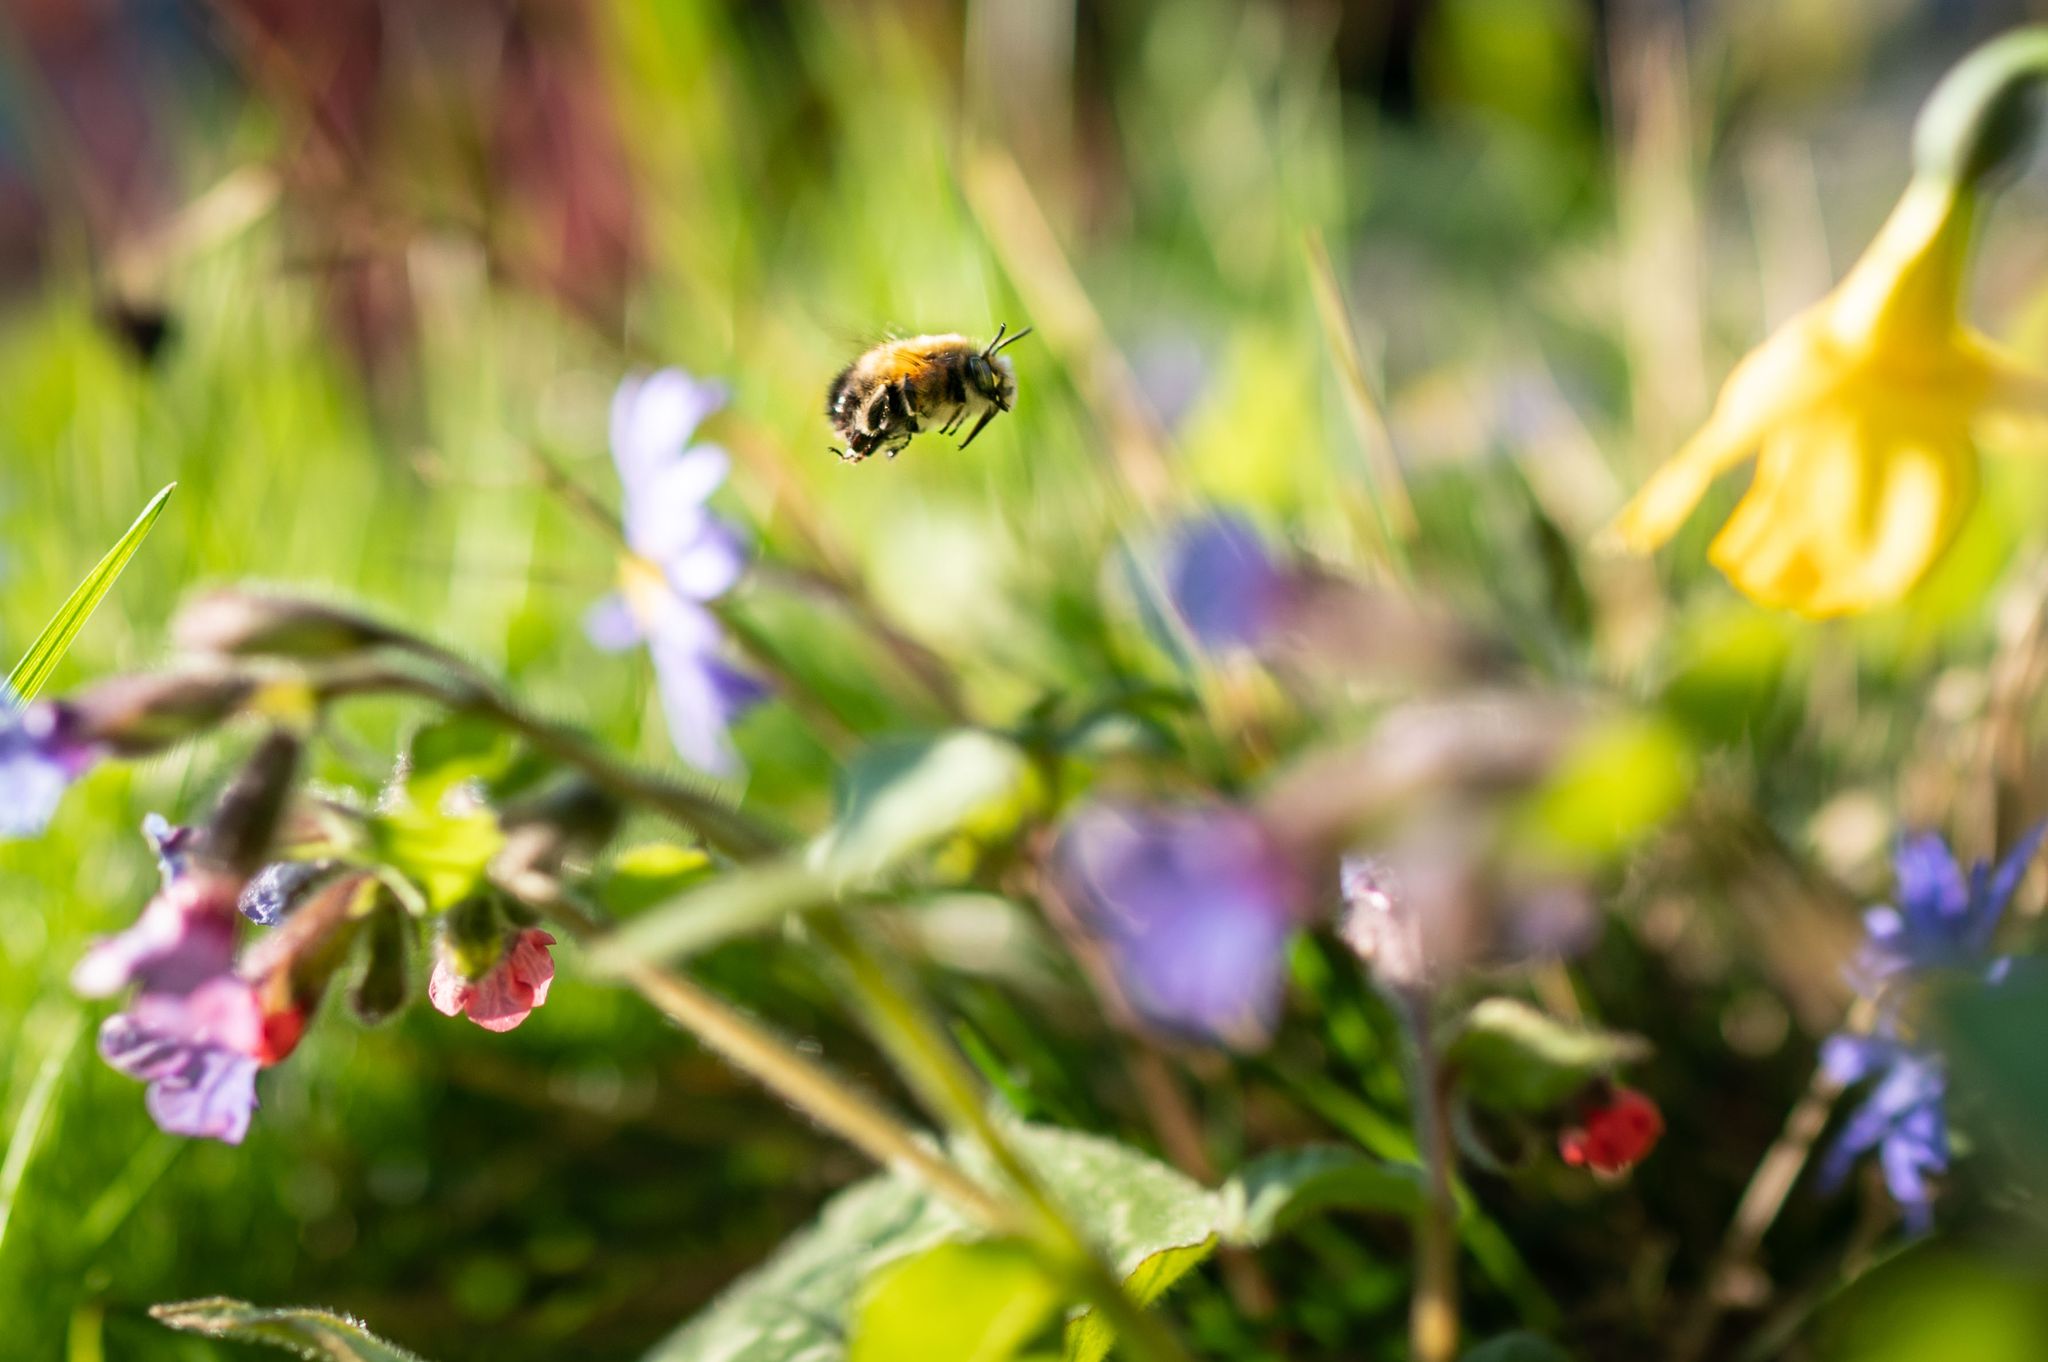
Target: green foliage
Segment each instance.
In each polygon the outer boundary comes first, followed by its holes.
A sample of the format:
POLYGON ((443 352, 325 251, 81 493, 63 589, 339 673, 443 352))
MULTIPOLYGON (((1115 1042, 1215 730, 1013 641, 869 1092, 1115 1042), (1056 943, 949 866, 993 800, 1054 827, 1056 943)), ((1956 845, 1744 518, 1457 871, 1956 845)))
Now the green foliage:
POLYGON ((377 814, 366 821, 374 857, 400 874, 421 892, 426 908, 439 913, 473 897, 483 888, 491 859, 504 847, 505 839, 495 814, 489 810, 447 811, 437 807, 409 806, 377 814))
POLYGON ((1572 1362, 1571 1354, 1548 1339, 1538 1334, 1518 1331, 1493 1337, 1471 1348, 1461 1355, 1460 1362, 1572 1362))
POLYGON ((165 485, 151 500, 125 532, 78 585, 10 672, 4 693, 17 705, 32 699, 43 687, 84 625, 113 586, 161 514, 176 484, 165 485))
POLYGON ((1498 997, 1482 1000, 1461 1019, 1445 1048, 1445 1062, 1456 1070, 1463 1092, 1477 1103, 1506 1110, 1534 1113, 1555 1109, 1595 1078, 1611 1075, 1618 1067, 1644 1057, 1648 1048, 1641 1038, 1560 1020, 1518 1000, 1498 997))
POLYGON ((295 1353, 311 1362, 422 1362, 416 1355, 375 1337, 364 1325, 345 1316, 314 1308, 263 1308, 225 1297, 152 1306, 150 1316, 172 1329, 208 1337, 264 1344, 295 1353))
POLYGON ((882 1269, 863 1291, 854 1309, 846 1357, 851 1362, 1009 1362, 1042 1331, 1062 1302, 1059 1288, 1027 1248, 1010 1240, 942 1244, 882 1269))
MULTIPOLYGON (((1154 1301, 1201 1264, 1224 1242, 1255 1248, 1312 1214, 1341 1208, 1406 1215, 1417 1196, 1413 1174, 1374 1163, 1363 1155, 1335 1149, 1302 1150, 1260 1159, 1213 1191, 1111 1139, 1018 1123, 1008 1129, 1018 1149, 1141 1301, 1154 1301)), ((835 1196, 812 1225, 649 1356, 652 1362, 825 1362, 845 1355, 842 1332, 864 1284, 892 1262, 971 1236, 971 1229, 954 1211, 902 1176, 875 1177, 835 1196)), ((1113 1344, 1114 1334, 1090 1313, 1069 1324, 1067 1358, 1098 1362, 1113 1344)), ((973 1271, 981 1259, 942 1257, 932 1272, 973 1271)), ((1008 1289, 1036 1301, 1036 1285, 1026 1289, 1019 1274, 1002 1276, 1008 1289)), ((970 1171, 983 1177, 994 1174, 970 1151, 959 1151, 970 1171)))
POLYGON ((1034 782, 1026 755, 1011 742, 984 731, 959 731, 932 740, 868 747, 850 764, 842 786, 838 818, 810 849, 811 862, 836 883, 845 885, 871 882, 915 854, 955 834, 997 836, 1013 827, 1032 801, 1034 782))

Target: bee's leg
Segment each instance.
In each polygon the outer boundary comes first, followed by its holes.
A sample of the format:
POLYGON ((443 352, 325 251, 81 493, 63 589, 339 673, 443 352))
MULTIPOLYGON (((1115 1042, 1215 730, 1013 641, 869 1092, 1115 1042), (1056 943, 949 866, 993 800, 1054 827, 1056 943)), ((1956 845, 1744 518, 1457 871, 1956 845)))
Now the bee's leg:
POLYGON ((970 445, 997 413, 997 409, 991 406, 984 410, 980 418, 967 437, 959 446, 963 450, 970 445))

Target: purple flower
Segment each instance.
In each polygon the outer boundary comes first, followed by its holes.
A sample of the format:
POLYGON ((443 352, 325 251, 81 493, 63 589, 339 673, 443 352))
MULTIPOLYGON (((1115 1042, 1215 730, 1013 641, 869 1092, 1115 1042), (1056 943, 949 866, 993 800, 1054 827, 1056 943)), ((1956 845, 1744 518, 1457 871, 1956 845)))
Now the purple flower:
POLYGON ((623 380, 612 403, 611 444, 624 495, 624 529, 630 553, 621 568, 621 590, 597 603, 586 618, 586 631, 597 646, 615 651, 646 643, 653 662, 672 741, 682 758, 703 769, 726 775, 739 769, 728 731, 742 713, 766 696, 766 686, 723 660, 718 623, 705 606, 735 585, 746 565, 746 548, 738 531, 709 512, 705 504, 729 472, 730 457, 716 446, 690 444, 698 424, 723 403, 723 390, 673 368, 623 380))
POLYGON ((1938 1055, 1907 1046, 1889 1034, 1858 1035, 1836 1034, 1823 1044, 1821 1063, 1826 1075, 1845 1086, 1875 1079, 1868 1095, 1850 1116, 1819 1167, 1823 1187, 1838 1188, 1857 1159, 1875 1149, 1887 1187, 1913 1233, 1925 1233, 1932 1225, 1932 1193, 1926 1175, 1943 1173, 1948 1167, 1948 1138, 1944 1102, 1947 1076, 1938 1055))
POLYGON ((1285 982, 1285 952, 1303 896, 1297 876, 1250 815, 1222 806, 1167 810, 1096 805, 1077 811, 1061 835, 1058 856, 1061 875, 1088 927, 1103 940, 1130 1003, 1148 1020, 1164 1028, 1247 1048, 1263 1043, 1276 1024, 1285 982))
POLYGON ((256 1103, 254 1084, 257 1069, 282 1057, 297 1039, 298 1018, 287 1008, 268 1016, 253 984, 234 973, 240 882, 195 855, 197 833, 152 815, 143 827, 159 860, 163 882, 132 928, 91 946, 72 974, 73 989, 87 997, 107 997, 133 985, 139 990, 125 1010, 106 1019, 99 1033, 99 1053, 113 1068, 147 1083, 146 1106, 154 1121, 166 1132, 240 1142, 256 1103))
POLYGON ((108 997, 136 984, 148 992, 185 993, 232 969, 240 885, 231 877, 162 853, 164 840, 156 839, 165 883, 129 929, 92 944, 73 971, 71 982, 75 992, 90 998, 108 997))
POLYGON ((60 703, 46 702, 7 714, 0 729, 0 839, 34 836, 45 828, 65 790, 95 762, 100 754, 99 746, 82 737, 75 712, 60 703))
POLYGON ((1163 558, 1164 586, 1170 603, 1198 644, 1210 652, 1257 648, 1279 624, 1292 594, 1291 575, 1271 557, 1250 522, 1234 512, 1219 512, 1179 525, 1168 535, 1163 558))
POLYGON ((245 1136, 256 1104, 255 1077, 265 1051, 263 1015, 251 984, 225 973, 188 992, 146 992, 103 1023, 98 1036, 99 1054, 116 1070, 147 1083, 146 1108, 157 1125, 166 1132, 239 1144, 245 1136))
POLYGON ((1902 838, 1894 858, 1898 905, 1873 907, 1864 914, 1866 940, 1849 972, 1858 992, 1875 1000, 1907 977, 1931 971, 1988 969, 1994 975, 2002 971, 2005 961, 1989 959, 1992 940, 2007 903, 2038 850, 2048 823, 2034 827, 1995 869, 1987 862, 1977 862, 1966 877, 1945 842, 1938 835, 1926 834, 1902 838))
POLYGON ((238 896, 237 907, 242 916, 261 926, 275 926, 286 917, 304 891, 335 868, 330 861, 281 861, 267 865, 251 878, 238 896))

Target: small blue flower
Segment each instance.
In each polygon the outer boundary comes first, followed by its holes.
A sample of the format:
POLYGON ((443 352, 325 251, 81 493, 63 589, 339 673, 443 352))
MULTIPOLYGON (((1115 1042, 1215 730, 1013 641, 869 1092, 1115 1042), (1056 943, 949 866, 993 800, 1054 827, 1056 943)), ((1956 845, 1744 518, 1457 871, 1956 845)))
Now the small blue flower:
POLYGON ((648 375, 627 377, 616 392, 612 406, 611 444, 624 495, 624 530, 630 552, 621 565, 621 591, 599 601, 585 618, 586 633, 599 647, 615 651, 643 644, 649 648, 672 741, 682 758, 705 770, 730 775, 740 766, 728 734, 733 722, 768 695, 766 686, 722 658, 723 635, 705 604, 728 592, 744 571, 748 555, 741 534, 707 510, 706 502, 729 473, 730 457, 716 446, 690 443, 700 422, 724 402, 723 390, 672 368, 648 375))
POLYGON ((1258 648, 1279 627, 1292 594, 1292 575, 1272 558, 1249 521, 1233 512, 1219 512, 1179 525, 1168 535, 1163 558, 1164 587, 1170 604, 1201 648, 1213 652, 1258 648))
POLYGON ((1867 1097, 1851 1114, 1818 1170, 1823 1188, 1839 1188, 1857 1159, 1875 1149, 1891 1197, 1899 1205, 1911 1233, 1925 1233, 1932 1225, 1932 1192, 1926 1177, 1947 1171, 1948 1139, 1945 1110, 1946 1074, 1940 1056, 1908 1046, 1890 1034, 1855 1035, 1838 1033, 1823 1044, 1821 1062, 1824 1073, 1844 1087, 1875 1079, 1867 1097))
POLYGON ((1299 879, 1256 821, 1245 813, 1221 806, 1167 810, 1095 805, 1076 812, 1062 834, 1057 857, 1062 876, 1086 925, 1104 942, 1128 1000, 1146 1020, 1170 1030, 1247 1049, 1265 1042, 1277 1021, 1285 983, 1285 952, 1302 898, 1299 879))
POLYGON ((1904 837, 1894 855, 1897 905, 1869 908, 1864 917, 1866 940, 1849 972, 1858 992, 1874 1000, 1908 977, 1939 970, 2002 972, 2005 961, 1990 958, 1991 943, 2008 901, 2040 847, 2047 824, 2035 826, 1995 868, 1987 862, 1976 863, 1966 877, 1945 842, 1935 834, 1904 837))
POLYGON ((0 838, 19 838, 37 835, 46 827, 66 789, 100 757, 100 748, 80 735, 76 713, 61 703, 44 702, 0 717, 0 838))

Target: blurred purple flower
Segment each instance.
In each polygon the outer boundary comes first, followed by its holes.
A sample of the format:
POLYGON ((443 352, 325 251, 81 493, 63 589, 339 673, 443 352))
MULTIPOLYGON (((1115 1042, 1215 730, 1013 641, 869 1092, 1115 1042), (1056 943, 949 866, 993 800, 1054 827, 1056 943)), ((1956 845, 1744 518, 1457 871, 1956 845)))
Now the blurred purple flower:
POLYGON ((97 760, 101 753, 98 745, 82 738, 75 713, 62 703, 44 702, 7 714, 0 727, 0 839, 34 836, 45 828, 65 790, 97 760))
POLYGON ((1271 557, 1251 523, 1234 512, 1220 511, 1175 527, 1167 537, 1163 558, 1164 587, 1171 605, 1201 648, 1213 652, 1258 648, 1278 626, 1292 594, 1292 575, 1271 557))
POLYGON ((1909 1047, 1889 1034, 1855 1035, 1843 1033, 1830 1037, 1822 1046, 1821 1067, 1832 1080, 1845 1086, 1875 1079, 1869 1094, 1850 1116, 1818 1169, 1823 1187, 1839 1188, 1858 1157, 1876 1150, 1887 1187, 1913 1233, 1925 1233, 1932 1225, 1932 1193, 1926 1175, 1947 1170, 1948 1140, 1944 1101, 1946 1089, 1945 1068, 1937 1055, 1909 1047))
POLYGON ((621 566, 621 590, 597 602, 585 619, 586 632, 599 647, 615 651, 646 643, 653 662, 672 741, 682 758, 705 770, 728 775, 739 767, 729 736, 730 725, 768 693, 765 685, 722 659, 722 632, 704 604, 728 592, 744 571, 748 554, 739 532, 709 512, 705 504, 729 472, 730 458, 718 446, 690 444, 699 423, 723 403, 723 390, 674 368, 622 380, 612 404, 611 444, 624 495, 624 531, 631 554, 621 566))
POLYGON ((157 1126, 170 1133, 241 1143, 256 1105, 255 1078, 265 1049, 262 1013, 252 984, 224 973, 187 992, 146 992, 101 1025, 98 1050, 110 1067, 147 1084, 146 1107, 157 1126))
POLYGON ((184 829, 174 829, 158 818, 145 827, 158 853, 164 881, 131 928, 91 944, 71 975, 73 991, 90 998, 109 997, 134 984, 148 992, 183 994, 232 969, 240 884, 217 871, 189 864, 181 851, 165 849, 182 845, 184 829))
POLYGON ((1303 899, 1299 879, 1250 814, 1219 806, 1173 810, 1094 805, 1076 812, 1061 835, 1057 857, 1061 875, 1088 927, 1105 942, 1128 1000, 1146 1020, 1167 1029, 1249 1049, 1265 1042, 1277 1021, 1285 982, 1285 951, 1303 899))
POLYGON ((1996 867, 1980 861, 1965 875, 1945 842, 1934 833, 1902 838, 1894 858, 1897 906, 1872 907, 1864 915, 1866 940, 1849 972, 1858 992, 1875 1000, 1907 976, 1933 970, 1987 970, 1994 976, 2002 972, 2006 961, 1989 959, 1991 944, 2005 907, 2038 850, 2048 824, 2036 825, 1996 867))

